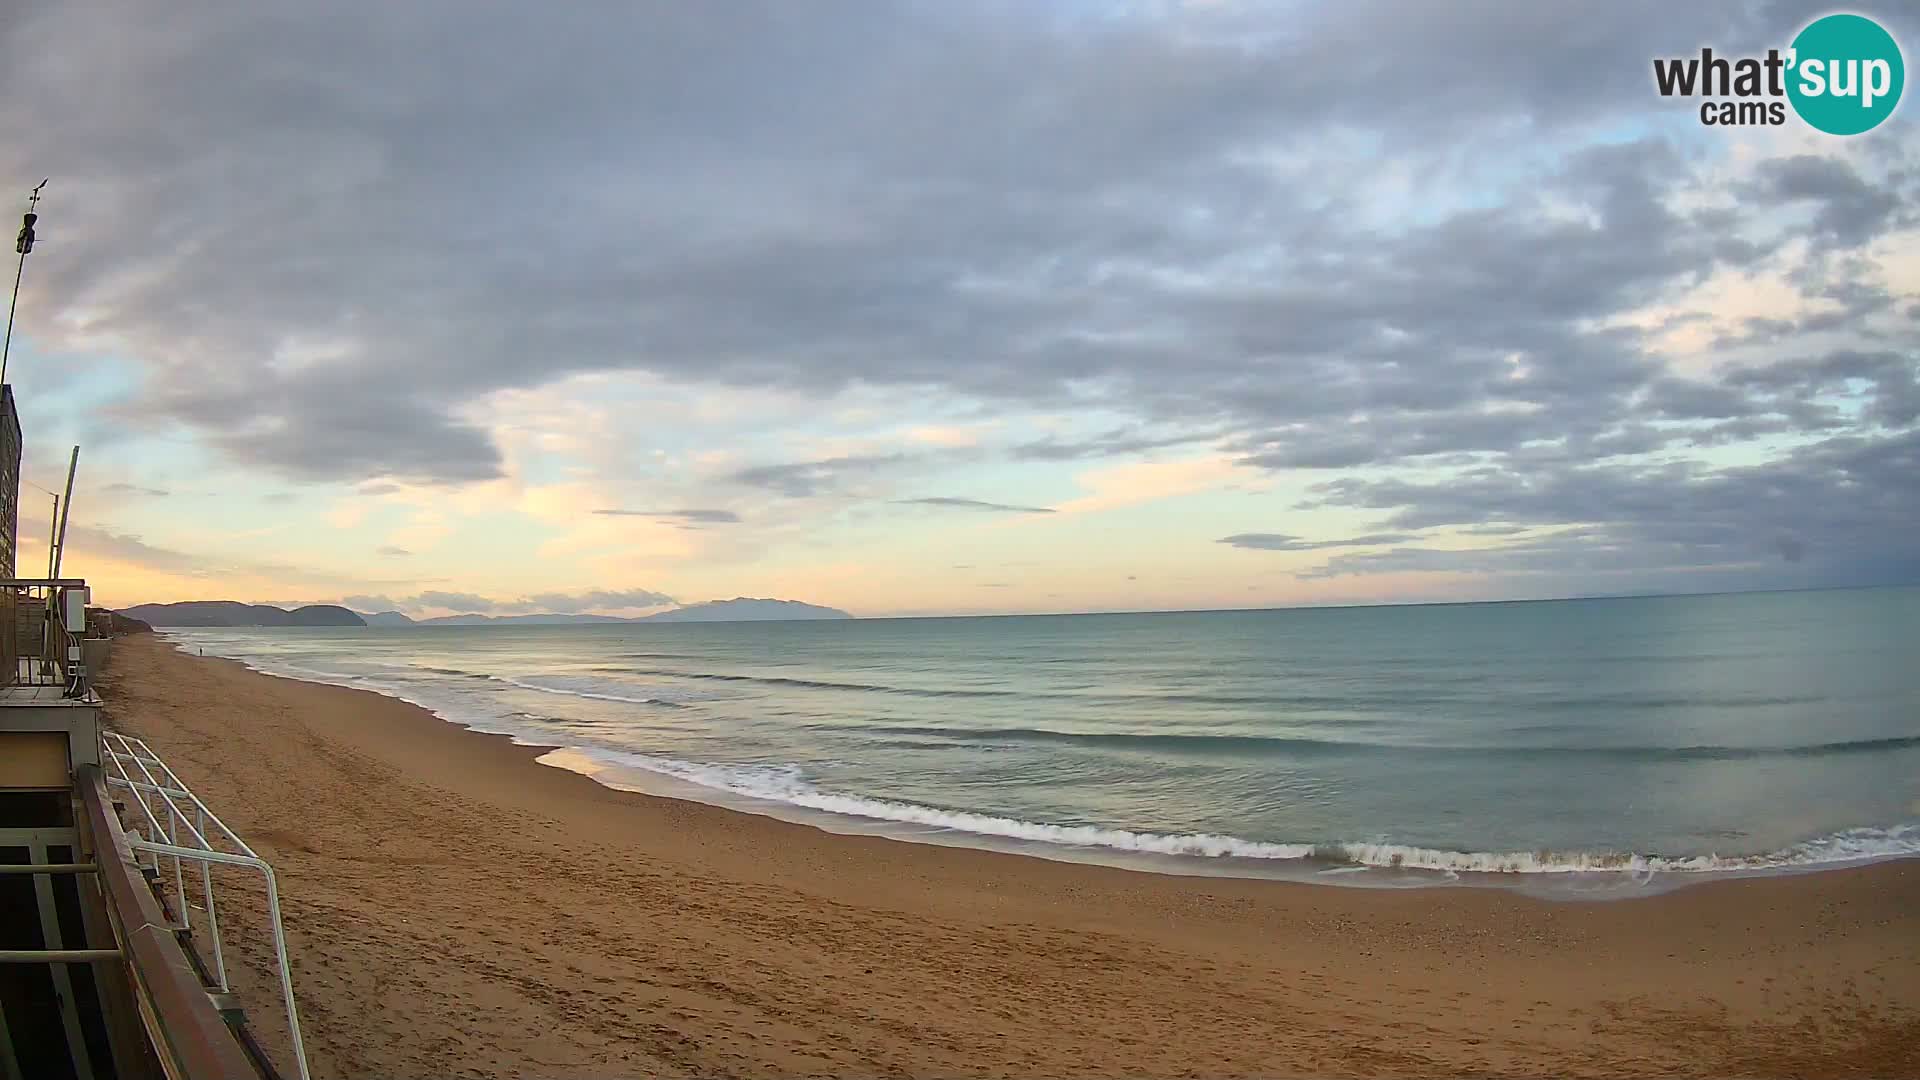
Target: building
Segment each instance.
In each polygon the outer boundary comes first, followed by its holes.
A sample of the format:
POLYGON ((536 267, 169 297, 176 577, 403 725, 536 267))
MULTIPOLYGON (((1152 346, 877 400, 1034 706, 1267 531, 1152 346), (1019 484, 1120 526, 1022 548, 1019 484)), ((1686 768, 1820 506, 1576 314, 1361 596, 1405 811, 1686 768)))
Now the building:
POLYGON ((0 579, 15 578, 18 537, 20 475, 22 453, 22 435, 11 385, 0 386, 0 579))

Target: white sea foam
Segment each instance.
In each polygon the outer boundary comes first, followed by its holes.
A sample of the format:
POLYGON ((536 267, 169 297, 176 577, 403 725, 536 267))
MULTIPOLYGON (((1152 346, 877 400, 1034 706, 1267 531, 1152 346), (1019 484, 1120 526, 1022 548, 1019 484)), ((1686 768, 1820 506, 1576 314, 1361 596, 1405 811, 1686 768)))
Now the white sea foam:
POLYGON ((1904 823, 1887 827, 1856 828, 1819 837, 1777 851, 1747 855, 1660 856, 1625 852, 1462 852, 1383 843, 1350 843, 1320 847, 1316 855, 1341 858, 1358 865, 1482 873, 1558 873, 1613 872, 1636 874, 1685 872, 1694 873, 1796 868, 1920 854, 1920 823, 1904 823))
POLYGON ((1301 859, 1313 854, 1313 845, 1267 843, 1214 834, 1160 834, 1086 826, 1054 825, 1017 819, 823 791, 806 781, 798 767, 725 765, 691 762, 628 752, 587 750, 584 755, 604 764, 650 771, 711 789, 830 814, 910 824, 973 834, 1077 847, 1104 847, 1155 854, 1215 857, 1224 856, 1269 859, 1301 859))

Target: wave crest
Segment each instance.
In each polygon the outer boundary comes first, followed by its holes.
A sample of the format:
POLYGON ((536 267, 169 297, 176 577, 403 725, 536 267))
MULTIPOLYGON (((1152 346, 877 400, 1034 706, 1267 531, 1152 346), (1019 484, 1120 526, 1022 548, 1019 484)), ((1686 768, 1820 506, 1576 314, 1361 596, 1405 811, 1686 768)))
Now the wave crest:
POLYGON ((1431 745, 1310 737, 1191 733, 1081 732, 1029 727, 979 728, 896 725, 840 725, 843 730, 958 741, 1055 743, 1111 746, 1166 752, 1366 753, 1467 754, 1490 757, 1583 756, 1661 760, 1728 760, 1771 757, 1803 757, 1920 748, 1920 736, 1903 736, 1794 745, 1746 747, 1718 745, 1664 746, 1496 746, 1431 745))

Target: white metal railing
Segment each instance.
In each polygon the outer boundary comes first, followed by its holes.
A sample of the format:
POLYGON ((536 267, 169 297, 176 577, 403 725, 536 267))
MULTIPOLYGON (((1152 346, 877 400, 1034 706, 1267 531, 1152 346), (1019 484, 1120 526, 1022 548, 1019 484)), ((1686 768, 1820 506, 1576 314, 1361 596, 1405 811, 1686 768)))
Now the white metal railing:
POLYGON ((133 850, 151 855, 153 871, 162 873, 162 859, 171 860, 180 924, 172 929, 191 930, 191 907, 186 890, 185 861, 199 864, 200 887, 219 992, 230 993, 211 870, 212 865, 246 867, 264 874, 265 893, 290 1041, 300 1080, 310 1080, 294 995, 276 880, 273 869, 193 793, 142 739, 101 730, 102 758, 108 785, 128 791, 152 836, 129 838, 133 850))

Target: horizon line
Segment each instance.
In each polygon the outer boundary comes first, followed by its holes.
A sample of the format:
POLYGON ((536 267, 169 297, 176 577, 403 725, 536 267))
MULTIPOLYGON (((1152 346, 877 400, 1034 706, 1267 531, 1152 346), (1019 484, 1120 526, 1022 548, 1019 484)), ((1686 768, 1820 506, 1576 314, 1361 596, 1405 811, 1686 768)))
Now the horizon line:
MULTIPOLYGON (((840 609, 848 619, 759 619, 715 620, 729 622, 785 622, 896 621, 950 619, 1039 617, 1054 618, 1119 615, 1165 615, 1279 611, 1307 611, 1560 603, 1580 601, 1678 598, 1915 588, 1920 587, 1920 580, 1867 584, 1806 586, 1698 591, 1570 594, 1562 596, 1448 600, 1416 600, 1239 607, 924 614, 860 615, 840 609)), ((494 615, 478 612, 463 612, 442 616, 424 616, 416 621, 480 616, 489 620, 587 616, 625 622, 648 621, 652 616, 611 616, 596 612, 536 612, 494 615)), ((128 608, 186 603, 232 603, 275 608, 279 605, 241 601, 193 600, 136 604, 106 609, 123 615, 128 608)), ((399 614, 413 621, 414 617, 398 611, 365 612, 340 604, 313 603, 301 607, 335 607, 363 617, 384 614, 399 614)), ((219 629, 223 627, 174 627, 170 629, 219 629)), ((828 608, 806 601, 781 600, 828 608)), ((668 612, 698 605, 662 609, 668 612)), ((278 608, 290 612, 299 608, 278 608)))

